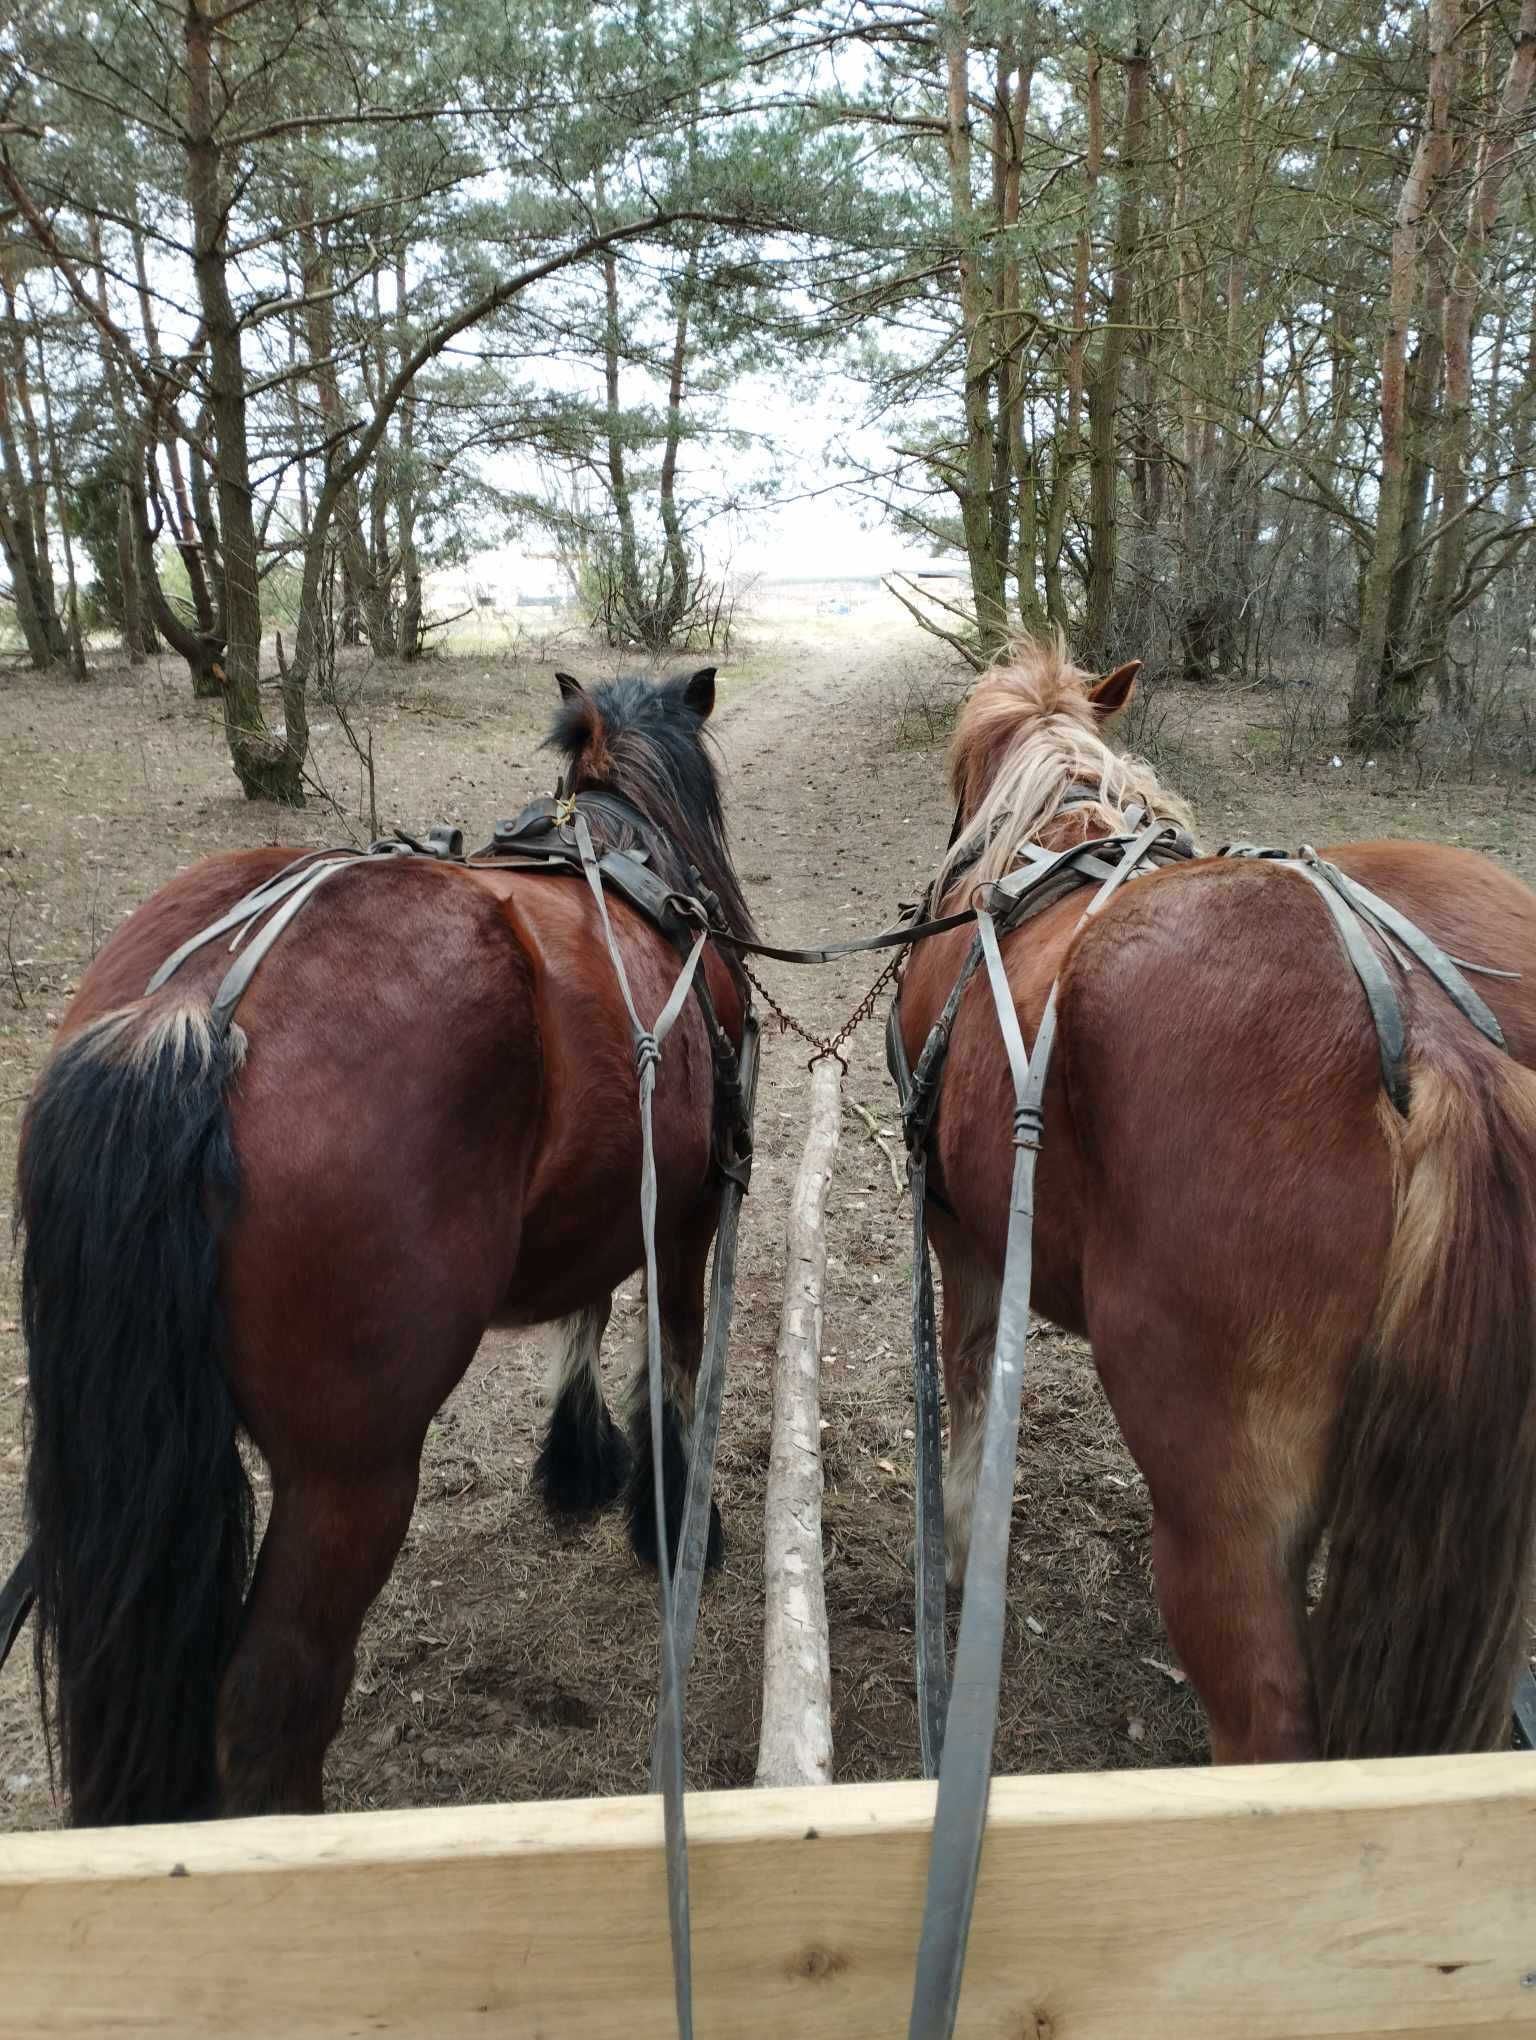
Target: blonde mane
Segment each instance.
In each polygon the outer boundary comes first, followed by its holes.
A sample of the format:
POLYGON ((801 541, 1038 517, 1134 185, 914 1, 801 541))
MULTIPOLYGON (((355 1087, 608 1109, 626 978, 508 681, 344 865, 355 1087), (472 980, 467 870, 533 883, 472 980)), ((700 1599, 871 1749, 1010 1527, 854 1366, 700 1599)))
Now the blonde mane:
POLYGON ((1089 696, 1096 679, 1071 663, 1060 637, 1051 643, 1026 638, 1012 645, 982 676, 961 711, 949 751, 948 774, 952 792, 967 821, 940 868, 937 891, 944 894, 964 868, 975 883, 995 881, 1011 870, 1023 846, 1036 840, 1063 810, 1069 788, 1094 787, 1093 800, 1081 810, 1097 834, 1125 833, 1127 809, 1134 805, 1194 832, 1192 813, 1184 801, 1163 787, 1148 763, 1113 750, 1102 734, 1112 718, 1102 715, 1089 696))

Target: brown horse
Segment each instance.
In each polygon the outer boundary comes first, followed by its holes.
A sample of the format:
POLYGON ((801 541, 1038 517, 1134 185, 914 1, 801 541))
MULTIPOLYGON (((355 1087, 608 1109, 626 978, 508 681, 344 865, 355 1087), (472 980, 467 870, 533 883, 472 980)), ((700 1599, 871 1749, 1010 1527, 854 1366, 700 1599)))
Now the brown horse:
MULTIPOLYGON (((630 1027, 590 890, 580 880, 401 858, 361 861, 323 886, 257 969, 227 1036, 210 1025, 209 1000, 229 960, 221 942, 200 951, 153 997, 144 985, 167 955, 298 853, 269 848, 208 859, 161 888, 118 932, 86 973, 26 1112, 20 1173, 24 1301, 33 1413, 28 1480, 40 1637, 73 1819, 83 1824, 320 1807, 324 1753, 339 1723, 363 1616, 389 1574, 411 1516, 427 1424, 467 1367, 486 1328, 561 1322, 559 1383, 537 1473, 553 1507, 601 1505, 629 1479, 632 1537, 640 1554, 655 1559, 649 1418, 643 1393, 634 1399, 633 1467, 604 1404, 597 1362, 612 1289, 640 1265, 640 1131, 630 1027), (247 1594, 252 1511, 238 1444, 243 1431, 270 1467, 273 1508, 247 1594)), ((709 886, 735 929, 750 925, 731 864, 706 734, 714 674, 661 684, 626 679, 587 691, 566 675, 554 738, 599 850, 644 844, 653 868, 680 892, 709 886)), ((675 1541, 717 1190, 712 1171, 714 1072, 706 1020, 691 999, 663 1053, 655 1102, 660 1310, 667 1372, 665 1498, 675 1541)), ((656 1015, 680 971, 673 942, 617 898, 611 916, 641 1016, 656 1015)), ((703 963, 722 1028, 738 1041, 744 1005, 735 972, 711 946, 703 963)))
MULTIPOLYGON (((1373 1022, 1323 902, 1303 876, 1264 861, 1202 859, 1135 879, 1081 926, 1087 892, 1056 903, 1005 941, 1006 974, 1027 1041, 1058 978, 1059 1027, 1038 1177, 1033 1303, 1046 1317, 1090 1339, 1101 1380, 1153 1499, 1156 1585, 1170 1636, 1204 1704, 1218 1761, 1467 1750, 1504 1741, 1519 1658, 1536 1495, 1536 929, 1536 896, 1483 857, 1438 845, 1377 841, 1327 854, 1455 955, 1523 974, 1477 981, 1505 1032, 1509 1056, 1482 1039, 1421 969, 1397 978, 1407 1024, 1411 1093, 1406 1118, 1386 1100, 1373 1022), (1331 1552, 1320 1607, 1307 1623, 1307 1572, 1326 1528, 1331 1552)), ((1134 664, 1095 684, 1057 651, 1030 644, 982 677, 960 716, 949 764, 961 825, 937 887, 953 909, 1033 842, 1049 848, 1127 831, 1127 806, 1186 822, 1183 805, 1104 741, 1104 727, 1132 696, 1134 664)), ((959 1008, 932 1138, 930 1233, 942 1264, 944 1365, 952 1433, 945 1509, 952 1578, 964 1576, 1009 1201, 1013 1088, 984 973, 959 1008)), ((961 931, 918 947, 899 996, 903 1039, 914 1058, 956 978, 970 935, 961 931)))

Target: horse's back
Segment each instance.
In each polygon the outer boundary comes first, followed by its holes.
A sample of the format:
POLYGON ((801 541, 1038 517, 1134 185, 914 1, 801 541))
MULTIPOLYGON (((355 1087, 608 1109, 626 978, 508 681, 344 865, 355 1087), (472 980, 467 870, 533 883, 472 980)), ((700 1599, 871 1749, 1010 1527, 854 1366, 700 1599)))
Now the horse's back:
MULTIPOLYGON (((1114 1021, 1118 1033, 1153 1027, 1171 1005, 1181 1016, 1185 1037, 1200 1055, 1238 1029, 1306 1044, 1314 1057, 1343 1029, 1355 1039, 1375 1043, 1367 1007, 1328 910, 1309 881, 1271 860, 1211 858, 1168 868, 1123 888, 1104 914, 1082 925, 1064 960, 1062 994, 1080 1027, 1114 1021)), ((1536 892, 1480 853, 1437 844, 1385 840, 1325 848, 1321 855, 1394 907, 1457 960, 1508 975, 1470 973, 1520 1061, 1536 1063, 1536 892)), ((1392 972, 1408 1020, 1410 1057, 1414 1024, 1454 1010, 1425 971, 1392 972)))
MULTIPOLYGON (((1393 1153, 1382 1127, 1386 1104, 1379 1042, 1369 1006, 1325 903, 1307 879, 1269 861, 1208 859, 1136 880, 1074 939, 1062 971, 1059 999, 1065 1125, 1089 1236, 1140 1246, 1146 1264, 1193 1299, 1243 1294, 1254 1313, 1287 1316, 1293 1295, 1307 1294, 1361 1322, 1371 1306, 1393 1219, 1393 1153)), ((1536 1063, 1536 895, 1478 854, 1419 843, 1371 843, 1326 852, 1343 870, 1400 910, 1453 956, 1523 974, 1517 978, 1474 977, 1520 1062, 1536 1063)), ((1404 1010, 1409 1071, 1426 1052, 1496 1056, 1423 968, 1389 969, 1404 1010)))
POLYGON ((1460 847, 1411 841, 1383 840, 1351 844, 1322 852, 1356 881, 1388 901, 1446 950, 1465 962, 1516 975, 1500 978, 1471 972, 1472 983, 1497 1016, 1512 1054, 1528 1066, 1536 1066, 1536 892, 1488 856, 1460 847))
MULTIPOLYGON (((130 913, 90 962, 62 1019, 55 1040, 56 1046, 104 1013, 129 1006, 143 996, 147 982, 163 961, 184 941, 221 917, 236 902, 307 852, 300 846, 270 846, 215 854, 181 870, 130 913)), ((209 958, 226 955, 221 945, 210 945, 209 958)))

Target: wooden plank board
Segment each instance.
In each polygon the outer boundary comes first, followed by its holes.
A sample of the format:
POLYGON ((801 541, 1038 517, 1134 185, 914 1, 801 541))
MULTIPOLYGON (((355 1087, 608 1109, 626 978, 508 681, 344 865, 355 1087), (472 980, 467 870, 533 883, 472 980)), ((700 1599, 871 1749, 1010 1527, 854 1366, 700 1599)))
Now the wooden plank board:
MULTIPOLYGON (((1413 2033, 1453 2040, 1536 2034, 1536 1758, 1515 1755, 1378 1764, 1010 1779, 996 1781, 959 2031, 973 2040, 1275 2040, 1413 2033)), ((0 2028, 8 2038, 150 2032, 164 2040, 319 2040, 358 2034, 655 2040, 673 2033, 660 1810, 653 1799, 631 1799, 0 1837, 0 2028)), ((697 2027, 701 2040, 888 2040, 904 2032, 934 1788, 915 1783, 694 1795, 689 1809, 697 2027)))

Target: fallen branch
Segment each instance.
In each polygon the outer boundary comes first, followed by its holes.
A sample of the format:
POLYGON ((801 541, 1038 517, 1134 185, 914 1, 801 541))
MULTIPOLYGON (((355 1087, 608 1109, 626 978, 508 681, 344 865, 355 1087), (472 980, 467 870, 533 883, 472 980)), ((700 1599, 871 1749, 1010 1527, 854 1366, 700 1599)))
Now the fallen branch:
POLYGON ((454 623, 466 617, 477 613, 475 607, 471 606, 451 616, 440 619, 423 619, 418 627, 420 635, 424 637, 429 632, 448 628, 454 623))
POLYGON ((894 1151, 875 1114, 859 1102, 850 1098, 845 1101, 851 1109, 865 1124, 870 1139, 884 1154, 896 1193, 900 1196, 904 1188, 903 1177, 894 1151))

